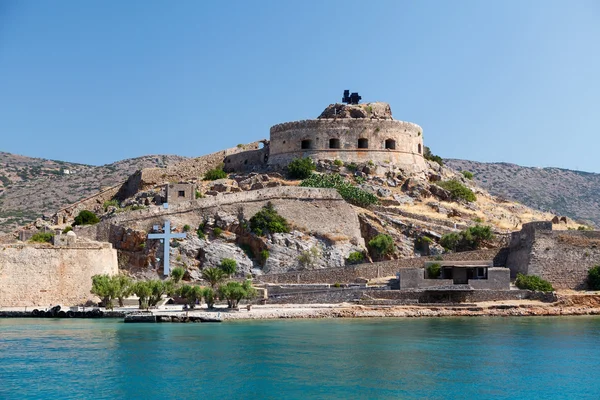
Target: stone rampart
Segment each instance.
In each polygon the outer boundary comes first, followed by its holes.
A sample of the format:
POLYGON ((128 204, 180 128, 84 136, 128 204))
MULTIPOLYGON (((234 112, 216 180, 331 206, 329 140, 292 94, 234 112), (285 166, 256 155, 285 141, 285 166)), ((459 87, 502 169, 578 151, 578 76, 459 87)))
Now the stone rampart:
MULTIPOLYGON (((434 257, 420 257, 395 260, 381 262, 360 264, 344 267, 292 272, 276 274, 263 275, 257 278, 262 282, 281 284, 300 284, 323 283, 333 284, 338 283, 350 283, 355 282, 358 278, 371 279, 386 277, 395 277, 399 270, 405 268, 418 268, 423 267, 425 261, 433 261, 434 257)), ((462 261, 492 260, 499 250, 493 249, 456 253, 451 253, 443 256, 444 260, 462 261)))
POLYGON ((524 230, 513 233, 510 245, 510 250, 507 260, 507 266, 511 271, 511 277, 515 277, 517 273, 536 275, 550 282, 557 289, 582 289, 586 288, 587 273, 590 268, 600 264, 600 231, 552 231, 543 226, 541 230, 533 226, 524 226, 524 230))
POLYGON ((366 118, 345 118, 343 119, 328 119, 308 120, 289 122, 273 126, 270 131, 270 146, 269 165, 286 165, 295 158, 309 157, 315 160, 334 160, 338 159, 345 162, 388 162, 407 169, 418 172, 426 169, 426 163, 423 157, 422 127, 409 122, 393 120, 373 120, 366 118))
POLYGON ((228 193, 171 205, 166 209, 158 206, 116 215, 93 226, 77 228, 76 232, 78 236, 100 241, 109 241, 111 225, 119 225, 134 229, 149 231, 153 225, 160 225, 168 218, 174 227, 181 227, 185 225, 197 226, 209 217, 213 217, 220 212, 230 215, 238 215, 242 213, 247 220, 269 202, 273 204, 278 213, 287 219, 295 229, 329 238, 344 238, 359 245, 365 245, 360 233, 360 226, 357 215, 353 208, 343 200, 335 189, 326 189, 289 186, 283 186, 243 192, 228 193))
POLYGON ((84 303, 88 300, 96 297, 90 294, 91 286, 91 276, 98 274, 108 274, 112 275, 118 273, 117 258, 117 252, 107 243, 92 244, 88 243, 77 243, 76 247, 58 248, 50 246, 25 244, 15 245, 5 245, 0 253, 0 306, 6 307, 35 306, 45 307, 56 304, 73 305, 84 303))

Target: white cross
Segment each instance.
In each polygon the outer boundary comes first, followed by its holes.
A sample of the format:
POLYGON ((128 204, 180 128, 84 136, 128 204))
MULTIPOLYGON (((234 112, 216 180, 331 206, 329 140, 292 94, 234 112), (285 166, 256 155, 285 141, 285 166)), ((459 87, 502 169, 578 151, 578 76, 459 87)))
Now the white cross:
POLYGON ((163 259, 164 275, 168 277, 170 269, 169 263, 170 247, 170 239, 175 238, 185 238, 187 234, 179 233, 171 233, 170 221, 164 221, 164 233, 160 233, 148 234, 148 239, 164 239, 164 254, 163 259))

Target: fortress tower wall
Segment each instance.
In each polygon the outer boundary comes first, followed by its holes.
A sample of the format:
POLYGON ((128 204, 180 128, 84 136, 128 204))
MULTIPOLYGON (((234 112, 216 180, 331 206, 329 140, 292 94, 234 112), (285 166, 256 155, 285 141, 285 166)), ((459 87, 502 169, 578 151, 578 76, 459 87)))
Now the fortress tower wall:
POLYGON ((295 158, 309 157, 315 160, 322 159, 334 160, 338 159, 345 162, 388 162, 413 171, 420 171, 426 169, 426 163, 423 157, 423 151, 422 128, 414 123, 394 120, 375 120, 368 118, 333 118, 327 119, 307 120, 283 123, 273 126, 270 131, 270 146, 269 165, 286 165, 295 158))

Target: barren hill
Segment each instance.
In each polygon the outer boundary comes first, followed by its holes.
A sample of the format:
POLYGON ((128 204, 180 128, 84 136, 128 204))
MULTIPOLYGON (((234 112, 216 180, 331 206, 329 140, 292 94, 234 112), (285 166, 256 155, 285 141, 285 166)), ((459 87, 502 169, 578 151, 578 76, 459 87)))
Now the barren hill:
POLYGON ((452 169, 471 171, 474 175, 474 180, 478 185, 493 194, 517 201, 530 207, 560 215, 564 215, 581 222, 600 226, 600 174, 556 168, 547 168, 525 167, 507 163, 486 163, 464 160, 448 159, 443 161, 452 169))
POLYGON ((6 232, 32 221, 44 214, 50 214, 65 206, 96 193, 101 189, 122 183, 130 175, 139 169, 151 167, 162 167, 185 160, 185 157, 164 155, 148 156, 124 160, 102 166, 95 166, 29 157, 0 152, 0 232, 6 232))

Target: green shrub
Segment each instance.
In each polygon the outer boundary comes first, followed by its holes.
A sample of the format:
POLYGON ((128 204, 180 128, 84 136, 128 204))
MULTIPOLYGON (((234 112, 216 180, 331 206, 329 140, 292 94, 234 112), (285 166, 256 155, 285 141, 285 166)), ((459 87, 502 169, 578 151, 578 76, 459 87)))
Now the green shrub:
POLYGON ((83 210, 75 217, 73 225, 90 225, 95 224, 99 222, 99 219, 96 214, 90 211, 86 210, 83 210))
POLYGON ((578 226, 577 230, 582 231, 589 231, 593 230, 593 228, 583 225, 579 226, 578 226))
POLYGON ((270 233, 289 233, 290 229, 288 223, 284 217, 280 216, 274 208, 271 202, 268 202, 266 206, 265 206, 250 219, 250 228, 252 232, 260 236, 266 235, 270 233))
POLYGON ((224 164, 222 164, 217 167, 206 172, 204 176, 204 180, 209 180, 211 181, 219 179, 227 178, 227 174, 223 169, 224 164))
POLYGON ((235 260, 228 258, 223 258, 220 263, 219 267, 226 275, 230 276, 236 273, 237 271, 237 263, 235 260))
POLYGON ((462 171, 462 175, 467 179, 472 180, 474 176, 474 174, 468 171, 462 171))
POLYGON ((187 224, 183 226, 183 231, 185 232, 189 232, 191 230, 191 226, 187 224))
POLYGON ((474 250, 479 249, 484 242, 492 240, 494 236, 490 226, 486 226, 476 225, 458 233, 444 234, 440 240, 440 245, 447 250, 458 251, 456 252, 474 250))
POLYGON ((227 300, 229 308, 236 308, 240 300, 245 299, 249 300, 256 297, 257 291, 251 286, 251 282, 248 280, 242 284, 238 282, 228 282, 227 284, 220 286, 218 290, 219 298, 227 300))
POLYGON ((205 226, 205 225, 203 222, 202 225, 201 223, 197 229, 196 233, 197 233, 199 239, 205 239, 206 236, 204 232, 205 226))
POLYGON ((346 163, 345 166, 348 170, 352 171, 356 171, 358 167, 356 163, 350 162, 351 163, 346 163))
POLYGON ((441 270, 441 264, 437 263, 435 263, 427 266, 427 272, 428 278, 435 279, 436 279, 440 276, 441 270))
POLYGON ((548 292, 555 291, 551 284, 547 281, 537 276, 533 275, 525 275, 518 273, 515 281, 515 285, 520 289, 532 290, 537 291, 548 292))
POLYGON ((38 243, 49 243, 53 240, 54 234, 50 232, 37 232, 31 237, 29 241, 31 242, 38 243))
POLYGON ((308 158, 297 158, 292 161, 287 167, 289 173, 292 178, 297 179, 305 179, 309 177, 316 167, 312 159, 308 158))
POLYGON ((443 160, 440 156, 434 155, 431 151, 429 147, 425 146, 424 145, 423 157, 428 160, 438 163, 441 166, 443 166, 443 160))
POLYGON ((379 202, 376 196, 359 188, 348 182, 339 174, 312 174, 311 176, 303 181, 300 186, 304 187, 327 188, 335 188, 345 201, 357 206, 365 208, 379 202))
POLYGON ((265 249, 261 251, 260 254, 259 260, 262 265, 264 265, 269 257, 270 255, 269 251, 265 249))
POLYGON ((472 202, 476 201, 476 197, 472 190, 462 184, 456 180, 450 180, 448 181, 438 182, 437 185, 449 191, 452 199, 455 201, 464 200, 468 202, 472 202))
POLYGON ((223 231, 222 229, 218 227, 214 227, 213 229, 213 233, 215 237, 219 237, 221 236, 223 231))
POLYGON ((69 225, 65 227, 62 231, 63 234, 69 233, 67 232, 74 230, 71 228, 73 227, 69 225))
POLYGON ((364 262, 365 257, 364 253, 356 251, 352 252, 351 252, 346 260, 347 264, 358 264, 364 262))
POLYGON ((335 160, 334 161, 334 165, 339 166, 337 167, 342 167, 344 164, 341 160, 337 159, 335 160))
POLYGON ((313 267, 316 263, 321 254, 317 247, 312 247, 308 250, 302 251, 298 257, 298 260, 303 267, 306 268, 313 267))
POLYGON ((180 282, 183 277, 185 273, 185 269, 181 267, 178 267, 171 269, 171 274, 170 272, 171 277, 175 283, 176 283, 180 282))
POLYGON ((119 208, 120 206, 118 200, 114 199, 110 200, 108 200, 103 203, 103 207, 105 211, 109 208, 107 207, 114 207, 119 208))
POLYGON ((393 239, 390 235, 384 234, 379 234, 368 242, 368 245, 375 255, 381 258, 387 255, 391 254, 395 251, 395 247, 393 239))
POLYGON ((418 251, 422 251, 426 250, 426 249, 429 244, 433 243, 432 239, 426 236, 421 236, 414 240, 415 248, 418 251))
POLYGON ((588 287, 589 290, 600 290, 600 265, 596 265, 589 270, 587 279, 588 287))
POLYGON ((204 198, 204 196, 200 191, 196 190, 195 193, 195 198, 197 199, 204 198))

